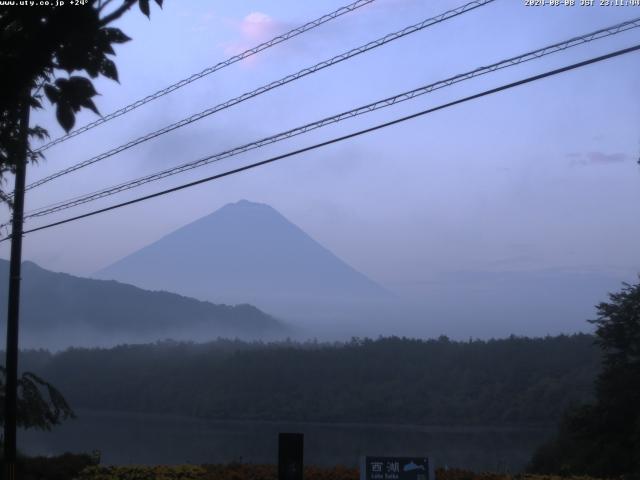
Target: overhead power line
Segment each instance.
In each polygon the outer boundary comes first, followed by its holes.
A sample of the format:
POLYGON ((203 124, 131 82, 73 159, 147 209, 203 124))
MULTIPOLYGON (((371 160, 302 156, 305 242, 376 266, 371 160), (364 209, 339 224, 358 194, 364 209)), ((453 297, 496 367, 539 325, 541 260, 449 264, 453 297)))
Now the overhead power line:
POLYGON ((135 146, 172 131, 190 124, 223 110, 309 75, 406 36, 493 2, 494 0, 475 0, 464 5, 387 35, 341 54, 328 59, 277 80, 215 106, 207 109, 160 129, 137 138, 103 153, 59 171, 26 186, 26 191, 35 188, 60 177, 110 157, 135 146))
POLYGON ((607 37, 634 28, 640 27, 640 17, 557 43, 485 66, 433 83, 344 112, 240 146, 212 155, 114 186, 84 195, 69 199, 28 212, 25 218, 41 217, 131 189, 158 180, 215 162, 280 141, 350 118, 391 106, 469 79, 532 60, 595 40, 607 37))
POLYGON ((198 73, 194 74, 171 85, 104 116, 65 135, 51 141, 37 149, 36 152, 41 152, 49 148, 105 123, 113 119, 130 112, 145 104, 162 97, 193 82, 244 59, 315 28, 321 25, 373 2, 374 0, 358 0, 320 17, 274 38, 207 68, 198 73))
MULTIPOLYGON (((274 162, 369 133, 457 105, 486 96, 573 70, 626 54, 640 50, 640 44, 631 47, 619 50, 587 60, 549 71, 491 89, 444 104, 352 133, 280 155, 231 170, 194 181, 114 205, 89 212, 28 230, 23 233, 27 234, 54 227, 96 215, 185 189, 198 185, 216 180, 274 162)), ((10 237, 0 240, 5 241, 10 237)))

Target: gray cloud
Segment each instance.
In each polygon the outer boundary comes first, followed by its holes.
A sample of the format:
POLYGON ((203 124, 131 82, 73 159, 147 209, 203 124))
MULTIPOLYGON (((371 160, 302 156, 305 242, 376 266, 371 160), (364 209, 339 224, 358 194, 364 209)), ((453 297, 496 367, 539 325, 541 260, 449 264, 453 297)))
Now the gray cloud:
POLYGON ((602 152, 590 152, 586 155, 590 163, 612 163, 624 161, 628 158, 628 154, 620 153, 606 154, 602 152))
POLYGON ((610 154, 598 151, 594 151, 583 154, 572 152, 565 155, 568 158, 572 159, 572 165, 585 165, 610 164, 623 162, 631 158, 628 154, 617 152, 619 153, 610 153, 610 154))

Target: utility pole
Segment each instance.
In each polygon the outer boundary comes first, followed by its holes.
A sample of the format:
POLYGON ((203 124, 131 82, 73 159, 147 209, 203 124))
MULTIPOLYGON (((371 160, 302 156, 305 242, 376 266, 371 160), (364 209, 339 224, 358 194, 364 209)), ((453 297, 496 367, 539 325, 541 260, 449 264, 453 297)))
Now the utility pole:
POLYGON ((12 222, 8 303, 6 349, 5 416, 4 423, 4 447, 5 479, 10 480, 16 480, 16 443, 17 409, 18 346, 20 289, 25 185, 28 145, 28 137, 31 89, 27 88, 22 99, 19 130, 18 148, 16 153, 14 200, 12 222))

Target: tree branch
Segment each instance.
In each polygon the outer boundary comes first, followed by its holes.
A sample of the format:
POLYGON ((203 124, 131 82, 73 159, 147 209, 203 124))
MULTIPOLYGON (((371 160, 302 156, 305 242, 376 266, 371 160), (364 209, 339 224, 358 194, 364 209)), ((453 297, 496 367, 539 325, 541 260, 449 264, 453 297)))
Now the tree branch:
POLYGON ((118 8, 108 15, 99 21, 100 28, 101 27, 105 26, 121 17, 124 13, 128 11, 138 0, 125 0, 123 4, 118 8))
POLYGON ((106 8, 113 0, 104 0, 104 2, 101 1, 98 8, 98 12, 100 12, 106 8))

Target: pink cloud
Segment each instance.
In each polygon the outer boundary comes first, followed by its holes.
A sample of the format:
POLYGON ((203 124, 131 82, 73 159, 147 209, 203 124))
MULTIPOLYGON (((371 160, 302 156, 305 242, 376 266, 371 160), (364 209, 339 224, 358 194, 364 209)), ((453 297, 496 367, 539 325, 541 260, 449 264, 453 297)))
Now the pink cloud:
POLYGON ((274 35, 276 28, 275 21, 267 14, 260 12, 252 12, 245 17, 240 24, 240 29, 244 36, 250 38, 258 40, 264 40, 274 35))
MULTIPOLYGON (((234 22, 234 26, 238 31, 241 37, 236 41, 230 42, 223 44, 225 54, 230 55, 236 55, 245 51, 275 36, 282 31, 282 26, 266 13, 256 11, 248 14, 239 22, 234 22)), ((248 61, 253 60, 252 56, 248 61)))

